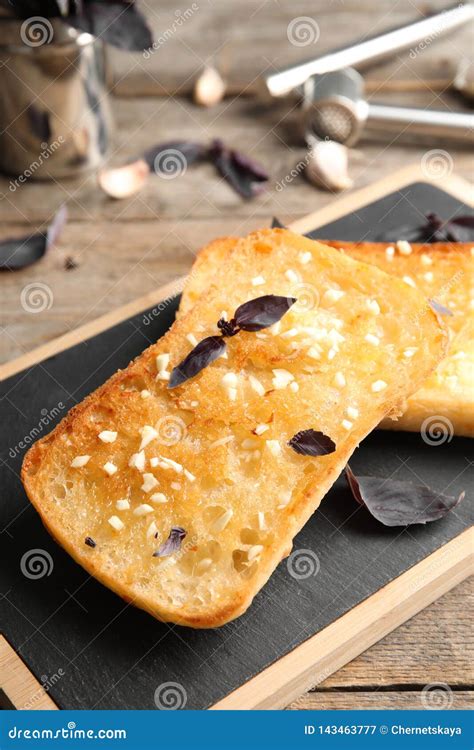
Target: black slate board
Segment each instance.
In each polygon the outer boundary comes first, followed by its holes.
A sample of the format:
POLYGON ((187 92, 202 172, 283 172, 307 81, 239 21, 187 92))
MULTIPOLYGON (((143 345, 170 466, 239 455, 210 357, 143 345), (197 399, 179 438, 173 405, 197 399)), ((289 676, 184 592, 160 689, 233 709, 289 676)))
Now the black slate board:
MULTIPOLYGON (((26 446, 14 448, 27 436, 45 434, 72 406, 164 332, 172 322, 178 300, 149 315, 142 313, 7 380, 2 386, 1 455, 3 460, 1 514, 0 629, 40 681, 64 673, 49 690, 52 698, 61 708, 154 708, 155 689, 165 682, 179 683, 187 693, 187 708, 207 708, 464 530, 472 522, 468 499, 444 520, 406 530, 384 528, 354 505, 341 478, 295 541, 294 549, 316 551, 321 566, 317 576, 295 582, 283 561, 244 617, 216 631, 194 631, 159 623, 150 616, 128 605, 88 576, 53 542, 25 497, 18 475, 26 446), (34 580, 26 578, 20 571, 21 557, 31 549, 45 550, 54 562, 50 575, 34 580), (42 416, 45 422, 53 412, 54 418, 44 428, 39 427, 42 416)), ((457 438, 438 446, 427 445, 418 434, 375 432, 366 439, 351 462, 356 472, 423 481, 452 495, 473 485, 469 471, 470 440, 457 438)), ((418 183, 392 194, 316 231, 317 236, 332 239, 371 240, 392 225, 397 240, 397 227, 432 209, 446 218, 469 210, 453 197, 429 185, 418 183)))

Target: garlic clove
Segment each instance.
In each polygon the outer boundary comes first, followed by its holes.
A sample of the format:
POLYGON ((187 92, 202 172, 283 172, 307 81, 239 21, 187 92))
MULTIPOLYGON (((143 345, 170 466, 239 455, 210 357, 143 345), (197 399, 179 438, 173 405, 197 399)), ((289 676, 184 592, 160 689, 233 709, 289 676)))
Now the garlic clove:
POLYGON ((348 174, 348 151, 347 147, 334 141, 315 141, 308 150, 305 170, 305 174, 310 183, 325 190, 336 191, 340 191, 352 187, 353 181, 348 174))
POLYGON ((196 104, 207 107, 211 107, 219 103, 224 97, 226 89, 226 85, 223 79, 217 70, 212 67, 206 67, 195 82, 194 91, 194 100, 196 104))
POLYGON ((98 182, 103 191, 109 196, 115 199, 120 199, 128 197, 137 193, 144 185, 150 173, 150 168, 144 159, 138 159, 138 160, 119 168, 107 169, 102 169, 98 174, 98 182))

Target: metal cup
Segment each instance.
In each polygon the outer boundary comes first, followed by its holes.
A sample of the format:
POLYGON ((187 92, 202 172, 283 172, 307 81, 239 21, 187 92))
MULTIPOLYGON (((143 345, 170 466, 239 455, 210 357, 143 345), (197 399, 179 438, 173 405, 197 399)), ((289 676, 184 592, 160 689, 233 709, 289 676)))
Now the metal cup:
POLYGON ((102 43, 89 34, 78 32, 62 22, 38 17, 21 22, 0 18, 0 84, 1 96, 0 119, 0 170, 21 180, 57 178, 73 176, 98 167, 106 156, 111 138, 111 119, 106 86, 104 49, 102 43))

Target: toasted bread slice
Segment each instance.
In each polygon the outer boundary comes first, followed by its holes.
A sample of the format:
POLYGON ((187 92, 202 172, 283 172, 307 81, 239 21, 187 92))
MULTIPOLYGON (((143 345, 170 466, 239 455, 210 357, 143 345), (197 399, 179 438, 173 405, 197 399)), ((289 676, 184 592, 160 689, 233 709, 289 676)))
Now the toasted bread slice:
POLYGON ((28 494, 50 532, 82 566, 117 593, 162 620, 200 628, 219 626, 243 613, 289 549, 295 536, 326 494, 360 441, 390 412, 398 411, 407 394, 418 387, 444 354, 447 334, 422 295, 404 282, 320 244, 282 229, 259 231, 239 241, 226 262, 224 284, 209 291, 159 341, 74 409, 49 436, 37 442, 26 455, 21 476, 28 494), (241 303, 266 294, 297 296, 298 300, 275 327, 256 333, 241 332, 227 339, 227 352, 178 388, 168 389, 167 374, 189 354, 195 340, 219 333, 216 324, 224 308, 230 317, 241 303), (336 443, 336 451, 317 457, 297 454, 287 442, 305 428, 321 431, 336 443), (164 558, 152 556, 177 526, 186 533, 180 548, 164 558))
MULTIPOLYGON (((389 246, 385 243, 355 243, 330 240, 327 244, 361 261, 372 263, 383 270, 403 278, 410 284, 414 284, 427 298, 434 298, 449 309, 452 315, 445 318, 450 334, 450 345, 447 356, 417 392, 408 399, 402 415, 395 420, 391 418, 385 419, 380 426, 387 429, 419 431, 426 419, 425 428, 438 428, 463 436, 474 437, 474 303, 473 298, 474 261, 472 247, 469 243, 401 244, 401 252, 397 245, 389 246)), ((189 309, 215 278, 217 265, 223 262, 237 242, 237 238, 227 238, 204 248, 199 255, 183 294, 180 307, 182 313, 189 309)))

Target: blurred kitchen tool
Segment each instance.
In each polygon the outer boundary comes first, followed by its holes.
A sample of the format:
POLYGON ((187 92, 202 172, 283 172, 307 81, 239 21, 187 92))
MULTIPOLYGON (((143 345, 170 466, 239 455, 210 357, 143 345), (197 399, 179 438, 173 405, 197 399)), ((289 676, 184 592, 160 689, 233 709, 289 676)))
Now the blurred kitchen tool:
POLYGON ((264 88, 273 97, 285 96, 303 84, 310 77, 353 66, 358 66, 376 62, 421 43, 438 38, 474 18, 474 6, 469 4, 458 4, 419 21, 393 29, 382 34, 330 52, 297 65, 293 65, 275 73, 271 73, 263 78, 264 88))
POLYGON ((32 179, 72 176, 100 165, 108 149, 111 125, 105 82, 105 63, 102 42, 89 34, 78 31, 56 20, 39 19, 40 24, 37 29, 30 28, 30 37, 25 36, 25 24, 15 20, 0 19, 0 88, 2 92, 2 105, 0 109, 0 170, 18 177, 16 183, 32 179))
POLYGON ((459 63, 456 72, 453 84, 455 89, 473 104, 474 99, 474 60, 463 58, 459 63))
POLYGON ((450 139, 460 141, 473 141, 474 127, 474 115, 462 113, 370 103, 364 99, 364 84, 362 76, 352 68, 310 77, 304 84, 302 105, 303 125, 306 141, 311 136, 324 140, 336 141, 350 146, 357 142, 363 133, 380 134, 390 139, 393 135, 406 134, 426 137, 432 141, 436 139, 450 139))

